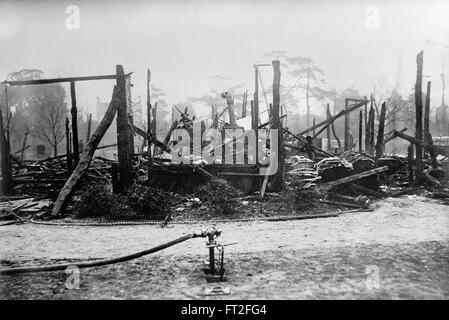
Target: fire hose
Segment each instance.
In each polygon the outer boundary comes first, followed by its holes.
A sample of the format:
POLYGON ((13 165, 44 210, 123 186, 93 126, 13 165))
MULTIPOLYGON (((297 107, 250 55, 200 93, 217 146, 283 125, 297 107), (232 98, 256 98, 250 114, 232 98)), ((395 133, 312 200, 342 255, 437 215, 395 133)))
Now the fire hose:
POLYGON ((87 261, 76 263, 59 264, 55 265, 49 265, 30 267, 23 267, 4 269, 0 269, 0 275, 24 273, 30 273, 63 270, 70 266, 76 266, 79 268, 87 268, 101 266, 123 262, 135 259, 146 255, 151 254, 187 240, 198 237, 207 237, 210 239, 219 236, 221 233, 221 228, 214 226, 208 226, 207 228, 183 236, 179 238, 140 252, 114 258, 94 261, 87 261))

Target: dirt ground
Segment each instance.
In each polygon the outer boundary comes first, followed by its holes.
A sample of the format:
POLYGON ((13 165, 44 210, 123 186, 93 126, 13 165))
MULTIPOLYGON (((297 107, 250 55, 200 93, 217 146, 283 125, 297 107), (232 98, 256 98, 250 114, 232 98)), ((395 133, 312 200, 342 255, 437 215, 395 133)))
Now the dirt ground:
MULTIPOLYGON (((218 241, 224 244, 238 242, 226 248, 226 268, 229 281, 225 284, 231 288, 230 295, 204 296, 203 289, 208 285, 202 271, 202 261, 208 257, 204 239, 192 239, 152 255, 124 263, 96 268, 80 269, 80 289, 66 289, 67 274, 63 271, 9 276, 0 276, 0 298, 5 299, 191 299, 199 298, 218 299, 447 299, 449 295, 449 211, 447 206, 433 200, 419 196, 406 196, 399 198, 388 198, 374 203, 374 212, 359 212, 344 214, 334 218, 272 222, 224 223, 219 225, 224 232, 218 241)), ((107 258, 143 250, 206 226, 202 225, 170 225, 164 229, 156 226, 76 227, 46 226, 26 224, 1 227, 0 248, 1 268, 92 259, 107 258)))

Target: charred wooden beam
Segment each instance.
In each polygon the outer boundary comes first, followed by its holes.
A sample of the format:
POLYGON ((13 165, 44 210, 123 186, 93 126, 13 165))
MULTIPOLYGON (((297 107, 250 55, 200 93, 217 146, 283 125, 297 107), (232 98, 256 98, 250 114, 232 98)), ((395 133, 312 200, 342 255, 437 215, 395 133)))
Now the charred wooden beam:
POLYGON ((383 102, 381 107, 381 111, 379 121, 379 127, 377 136, 376 153, 376 158, 378 159, 382 156, 383 152, 383 148, 384 130, 385 121, 386 113, 386 104, 387 103, 383 102))
POLYGON ((329 125, 335 121, 337 119, 343 116, 347 113, 351 112, 359 108, 365 104, 365 100, 361 102, 357 103, 346 110, 341 111, 337 114, 333 116, 328 120, 325 120, 318 123, 316 125, 309 128, 300 132, 299 135, 303 135, 311 131, 324 125, 329 125))

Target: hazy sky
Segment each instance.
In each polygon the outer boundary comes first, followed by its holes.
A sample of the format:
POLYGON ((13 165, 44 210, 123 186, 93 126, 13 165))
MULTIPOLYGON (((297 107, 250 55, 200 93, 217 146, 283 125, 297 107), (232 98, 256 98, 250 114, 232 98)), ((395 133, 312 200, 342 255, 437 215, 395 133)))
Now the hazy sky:
MULTIPOLYGON (((215 75, 229 76, 233 80, 220 84, 223 88, 245 82, 250 93, 254 91, 253 76, 253 63, 272 62, 263 54, 275 50, 285 50, 290 56, 310 56, 326 73, 328 88, 336 86, 338 90, 352 86, 368 96, 375 83, 388 89, 398 85, 402 93, 408 94, 415 81, 416 53, 424 49, 424 73, 432 79, 433 99, 434 104, 441 101, 441 72, 444 57, 449 72, 449 1, 209 1, 0 1, 0 79, 4 79, 8 73, 26 68, 42 69, 47 77, 92 75, 115 73, 115 64, 123 64, 126 73, 133 71, 134 95, 141 95, 145 99, 146 68, 152 68, 152 82, 165 91, 169 104, 180 102, 191 96, 199 96, 209 92, 211 86, 220 86, 211 77, 215 75), (80 11, 80 29, 69 30, 66 26, 66 8, 70 5, 77 5, 80 11), (378 8, 379 20, 373 24, 373 7, 378 8)), ((77 94, 79 104, 85 108, 87 100, 92 110, 97 95, 105 101, 111 98, 113 81, 79 84, 77 94)), ((263 77, 266 87, 273 80, 270 68, 263 70, 263 77)))

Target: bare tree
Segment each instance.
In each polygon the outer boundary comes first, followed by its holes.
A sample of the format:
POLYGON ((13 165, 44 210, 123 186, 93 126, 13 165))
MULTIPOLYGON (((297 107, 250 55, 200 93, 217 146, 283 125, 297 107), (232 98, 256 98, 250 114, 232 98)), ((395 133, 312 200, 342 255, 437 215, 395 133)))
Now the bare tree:
POLYGON ((65 119, 68 113, 67 105, 65 102, 65 92, 61 85, 52 85, 42 90, 41 93, 31 98, 31 102, 33 106, 32 115, 32 130, 36 136, 48 142, 52 147, 54 156, 57 156, 58 152, 58 146, 65 137, 65 119))

